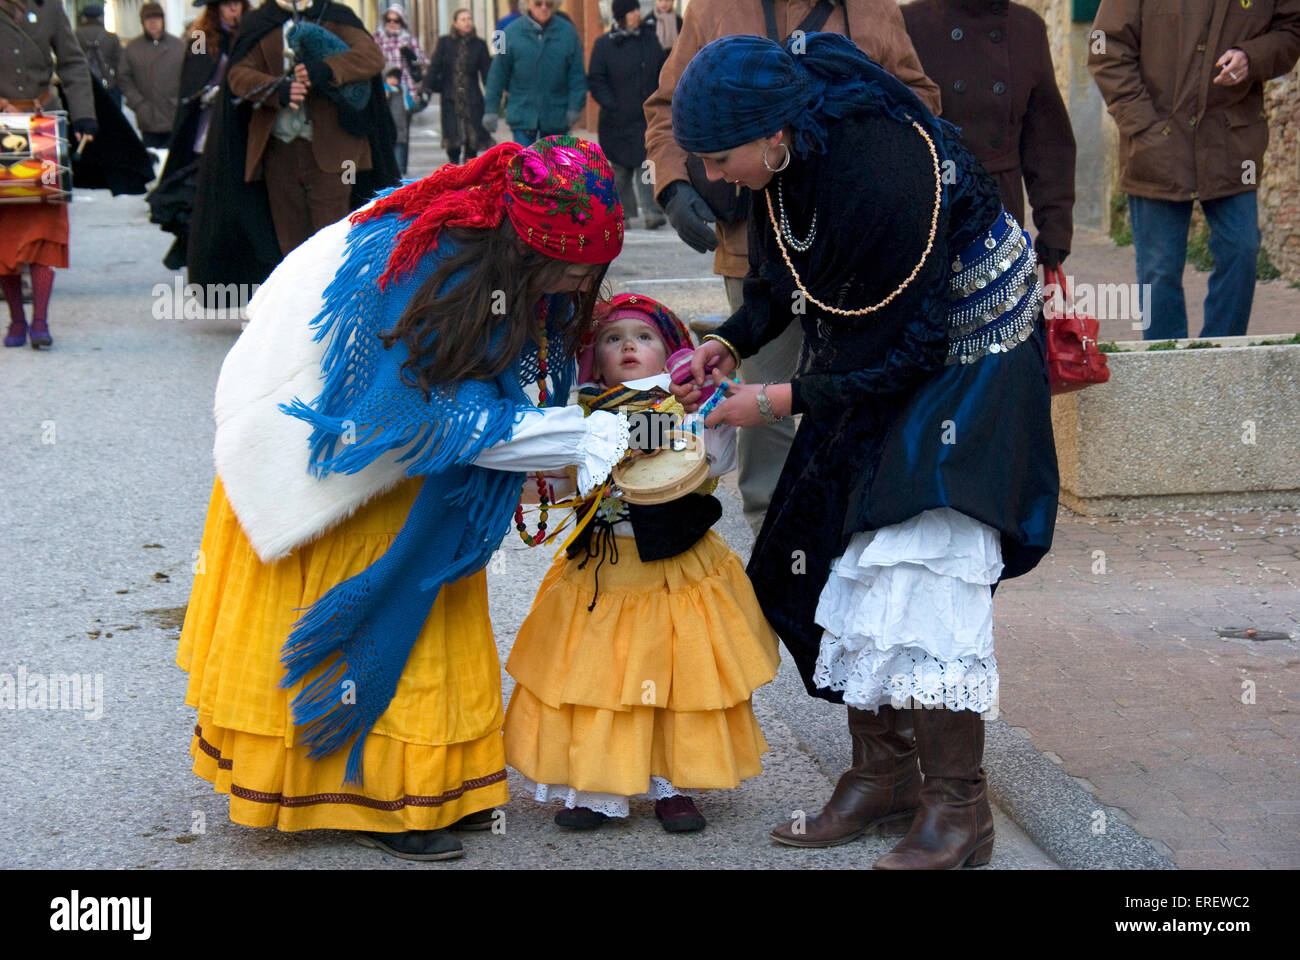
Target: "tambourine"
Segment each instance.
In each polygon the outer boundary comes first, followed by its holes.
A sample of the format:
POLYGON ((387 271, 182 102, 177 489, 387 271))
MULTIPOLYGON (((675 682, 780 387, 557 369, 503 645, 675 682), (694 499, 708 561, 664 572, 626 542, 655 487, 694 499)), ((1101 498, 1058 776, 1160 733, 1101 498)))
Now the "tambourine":
POLYGON ((696 489, 707 479, 709 466, 702 436, 685 431, 673 430, 665 434, 666 445, 653 453, 614 467, 612 477, 628 503, 639 505, 657 505, 681 498, 696 489))
POLYGON ((68 203, 72 187, 66 116, 62 111, 36 114, 0 113, 0 203, 68 203))

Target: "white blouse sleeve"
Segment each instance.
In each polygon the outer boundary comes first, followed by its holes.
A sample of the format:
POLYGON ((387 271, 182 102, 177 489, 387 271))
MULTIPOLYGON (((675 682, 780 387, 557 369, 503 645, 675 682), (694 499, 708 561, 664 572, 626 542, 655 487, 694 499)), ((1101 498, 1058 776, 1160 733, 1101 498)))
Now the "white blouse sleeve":
POLYGON ((513 430, 511 438, 489 447, 474 461, 475 465, 498 470, 518 472, 558 470, 570 465, 577 465, 579 493, 584 496, 608 477, 610 472, 628 451, 629 428, 626 414, 595 411, 585 418, 579 405, 525 411, 513 430))

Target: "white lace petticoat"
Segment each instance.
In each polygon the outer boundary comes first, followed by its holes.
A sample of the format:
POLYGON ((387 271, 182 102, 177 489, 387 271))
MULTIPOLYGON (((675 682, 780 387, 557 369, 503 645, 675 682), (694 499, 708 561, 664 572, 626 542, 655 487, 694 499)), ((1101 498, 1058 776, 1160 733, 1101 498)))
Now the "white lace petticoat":
POLYGON ((1002 571, 999 534, 990 527, 950 508, 937 508, 877 531, 855 533, 845 553, 833 563, 831 573, 819 599, 815 621, 825 629, 813 675, 817 686, 843 692, 845 702, 855 708, 874 711, 886 703, 896 707, 933 706, 987 713, 997 702, 998 672, 993 650, 991 586, 1002 571))
MULTIPOLYGON (((566 785, 539 784, 520 774, 536 802, 545 803, 552 800, 562 800, 567 808, 581 807, 598 812, 610 817, 625 818, 629 816, 629 803, 630 797, 616 794, 579 791, 566 785)), ((693 791, 676 789, 668 780, 651 775, 648 792, 640 795, 655 800, 664 799, 676 795, 692 795, 693 791)))

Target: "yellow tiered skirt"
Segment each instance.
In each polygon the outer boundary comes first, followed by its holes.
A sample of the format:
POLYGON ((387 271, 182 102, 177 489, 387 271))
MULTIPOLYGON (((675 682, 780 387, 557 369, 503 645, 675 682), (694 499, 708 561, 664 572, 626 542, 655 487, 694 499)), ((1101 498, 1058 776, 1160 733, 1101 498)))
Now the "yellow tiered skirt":
POLYGON ((601 565, 596 593, 596 559, 579 570, 579 561, 561 557, 549 571, 508 658, 507 669, 516 681, 505 722, 506 761, 537 784, 568 787, 579 792, 631 796, 647 793, 652 775, 682 789, 735 788, 742 779, 758 775, 767 744, 751 708, 752 691, 775 678, 779 662, 777 639, 763 615, 740 559, 711 531, 689 551, 667 560, 642 563, 631 538, 618 538, 619 563, 601 565))
POLYGON ((289 702, 314 675, 291 689, 280 689, 282 648, 300 612, 340 581, 360 572, 386 552, 406 518, 422 483, 416 478, 373 500, 331 531, 273 564, 262 564, 246 538, 218 480, 214 487, 176 663, 190 674, 185 702, 199 711, 190 750, 196 774, 230 797, 230 818, 238 824, 284 830, 335 829, 387 832, 440 829, 469 814, 507 802, 499 663, 488 613, 486 578, 483 571, 442 588, 406 664, 393 700, 368 734, 364 750, 363 788, 343 785, 347 748, 320 760, 309 760, 290 717, 289 702))

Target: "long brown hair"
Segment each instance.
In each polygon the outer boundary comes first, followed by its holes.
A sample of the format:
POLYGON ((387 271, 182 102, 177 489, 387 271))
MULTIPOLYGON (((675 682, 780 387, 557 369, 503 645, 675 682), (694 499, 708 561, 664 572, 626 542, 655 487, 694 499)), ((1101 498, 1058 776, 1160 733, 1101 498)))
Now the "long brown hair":
MULTIPOLYGON (((443 235, 455 242, 457 248, 416 291, 393 328, 379 335, 386 349, 401 340, 410 353, 402 368, 402 380, 421 390, 427 400, 433 388, 447 388, 463 380, 495 378, 513 362, 529 337, 541 340, 534 306, 547 289, 561 285, 572 263, 552 258, 524 244, 507 217, 494 229, 447 228, 443 235), (439 294, 449 277, 467 267, 470 274, 449 291, 439 294), (504 321, 507 330, 495 352, 488 354, 495 327, 504 321)), ((575 309, 561 342, 547 344, 548 355, 556 360, 572 358, 592 325, 592 314, 608 264, 591 267, 595 280, 557 304, 563 310, 571 303, 575 309)))
MULTIPOLYGON (((206 49, 215 60, 220 56, 220 46, 221 32, 219 4, 218 0, 212 0, 205 5, 202 12, 189 27, 188 33, 191 39, 198 33, 206 34, 206 49)), ((249 12, 250 6, 249 0, 241 0, 241 18, 249 12)))

